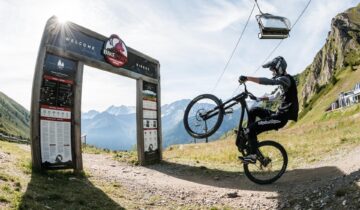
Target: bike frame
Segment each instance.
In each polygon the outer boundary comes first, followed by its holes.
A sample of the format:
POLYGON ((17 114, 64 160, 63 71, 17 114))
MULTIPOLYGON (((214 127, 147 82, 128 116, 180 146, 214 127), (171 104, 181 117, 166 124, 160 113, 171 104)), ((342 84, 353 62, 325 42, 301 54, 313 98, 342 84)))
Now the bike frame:
MULTIPOLYGON (((245 91, 231 98, 224 102, 219 106, 217 106, 211 110, 205 113, 200 115, 204 120, 205 122, 212 117, 217 115, 219 111, 219 109, 223 109, 224 111, 240 103, 241 107, 241 113, 239 122, 238 126, 237 141, 236 139, 237 142, 240 137, 240 133, 243 129, 243 125, 245 113, 245 111, 247 115, 249 113, 249 109, 245 99, 250 95, 252 95, 252 94, 248 92, 245 84, 244 82, 245 91)), ((241 144, 245 142, 240 142, 241 144)), ((241 138, 240 141, 242 140, 241 138)))
POLYGON ((240 126, 243 124, 244 115, 245 111, 244 113, 245 110, 248 115, 248 107, 245 99, 250 95, 252 95, 252 94, 248 92, 245 84, 243 84, 245 88, 245 91, 222 103, 221 103, 220 107, 218 106, 217 106, 205 113, 200 115, 204 120, 210 119, 212 117, 218 114, 217 110, 218 111, 221 107, 224 111, 240 103, 242 111, 241 113, 239 125, 239 129, 243 127, 240 126))
POLYGON ((236 96, 228 100, 223 103, 222 104, 224 110, 226 110, 240 103, 241 107, 241 112, 239 124, 238 128, 241 129, 243 124, 245 112, 248 114, 248 110, 249 111, 245 98, 246 99, 248 95, 246 92, 242 92, 244 93, 239 94, 236 96))

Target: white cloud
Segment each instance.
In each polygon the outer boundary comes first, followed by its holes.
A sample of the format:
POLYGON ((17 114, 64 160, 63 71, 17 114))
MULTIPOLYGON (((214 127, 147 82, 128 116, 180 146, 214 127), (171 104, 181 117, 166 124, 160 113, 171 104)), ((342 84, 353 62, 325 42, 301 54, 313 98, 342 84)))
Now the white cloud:
MULTIPOLYGON (((116 33, 124 40, 127 45, 159 60, 161 64, 162 103, 170 103, 175 100, 194 97, 195 95, 210 91, 220 74, 240 34, 254 2, 248 0, 236 1, 225 1, 221 0, 207 1, 161 1, 140 0, 136 1, 110 1, 81 0, 75 1, 37 1, 25 0, 23 1, 0 1, 0 23, 2 27, 0 35, 1 44, 0 53, 1 58, 0 67, 0 91, 4 92, 29 109, 32 81, 39 44, 46 20, 53 15, 62 16, 76 23, 105 35, 116 33)), ((284 41, 274 55, 285 55, 291 73, 297 73, 303 70, 312 60, 314 55, 324 43, 331 19, 333 16, 351 6, 355 6, 357 2, 353 0, 349 1, 335 0, 330 3, 324 0, 318 0, 311 3, 307 11, 291 33, 291 37, 284 41)), ((237 79, 240 74, 253 75, 255 70, 278 42, 273 40, 257 40, 258 27, 254 17, 258 12, 255 7, 255 12, 231 62, 215 92, 221 98, 228 98, 237 87, 237 79)), ((96 71, 85 68, 84 95, 83 106, 85 110, 98 107, 102 109, 113 104, 118 105, 135 103, 134 86, 135 82, 102 72, 91 74, 96 71), (108 94, 115 90, 116 95, 108 94), (96 91, 96 97, 91 96, 96 91)), ((258 1, 264 12, 287 16, 293 23, 307 2, 306 0, 285 1, 281 0, 265 1, 258 1)), ((259 96, 270 88, 253 85, 254 91, 259 96)), ((266 70, 261 69, 253 76, 271 76, 266 70)))
POLYGON ((246 21, 247 17, 250 13, 250 11, 253 5, 247 2, 243 1, 234 2, 222 1, 216 1, 216 4, 201 4, 198 9, 199 11, 199 17, 197 17, 193 23, 193 27, 202 30, 210 32, 213 31, 222 31, 231 25, 237 22, 241 22, 246 21))

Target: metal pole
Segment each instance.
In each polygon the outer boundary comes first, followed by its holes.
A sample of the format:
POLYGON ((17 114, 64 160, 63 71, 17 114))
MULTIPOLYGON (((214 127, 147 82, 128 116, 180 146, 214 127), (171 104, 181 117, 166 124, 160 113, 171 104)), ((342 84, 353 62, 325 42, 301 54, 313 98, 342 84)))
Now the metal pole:
MULTIPOLYGON (((205 119, 205 132, 206 134, 208 130, 207 125, 207 121, 205 119)), ((206 137, 206 143, 208 143, 208 137, 206 137)))

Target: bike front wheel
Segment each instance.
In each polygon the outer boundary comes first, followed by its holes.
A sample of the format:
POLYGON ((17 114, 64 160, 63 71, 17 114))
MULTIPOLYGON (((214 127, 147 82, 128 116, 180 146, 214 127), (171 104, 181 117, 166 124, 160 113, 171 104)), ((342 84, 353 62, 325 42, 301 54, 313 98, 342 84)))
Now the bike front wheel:
POLYGON ((276 142, 272 141, 263 141, 258 144, 258 155, 257 153, 258 158, 255 164, 248 163, 244 165, 244 172, 247 177, 252 181, 258 184, 269 184, 274 182, 280 178, 285 172, 287 167, 288 162, 288 158, 286 150, 284 149, 282 145, 276 142))
POLYGON ((204 94, 198 96, 191 101, 187 107, 185 111, 183 120, 185 129, 192 137, 197 138, 205 138, 210 136, 215 133, 220 126, 223 119, 224 111, 222 107, 221 102, 216 96, 209 94, 204 94))

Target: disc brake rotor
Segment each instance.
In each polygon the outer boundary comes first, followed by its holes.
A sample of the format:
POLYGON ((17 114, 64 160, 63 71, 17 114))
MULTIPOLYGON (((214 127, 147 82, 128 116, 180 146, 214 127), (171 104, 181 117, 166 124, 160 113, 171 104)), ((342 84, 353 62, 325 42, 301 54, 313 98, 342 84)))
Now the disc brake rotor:
POLYGON ((200 121, 204 121, 203 116, 202 118, 204 111, 205 113, 205 109, 200 109, 196 112, 196 116, 195 114, 196 118, 196 120, 200 122, 200 121))

